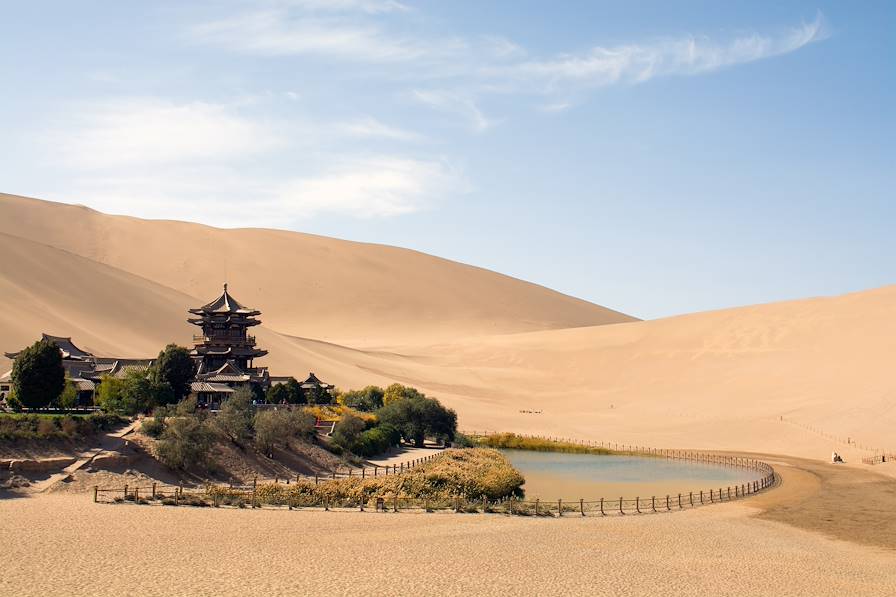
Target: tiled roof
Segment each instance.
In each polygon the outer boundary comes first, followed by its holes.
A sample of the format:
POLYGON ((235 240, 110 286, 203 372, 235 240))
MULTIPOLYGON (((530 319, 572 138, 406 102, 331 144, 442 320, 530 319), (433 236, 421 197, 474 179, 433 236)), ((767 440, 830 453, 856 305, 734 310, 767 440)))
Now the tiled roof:
POLYGON ((204 392, 227 393, 232 393, 235 391, 225 384, 221 383, 197 382, 191 382, 191 391, 195 393, 204 392))
POLYGON ((197 309, 190 309, 190 312, 198 314, 203 313, 236 313, 248 315, 250 314, 255 315, 261 313, 253 309, 246 307, 241 304, 229 294, 226 283, 225 282, 222 295, 213 301, 197 309))

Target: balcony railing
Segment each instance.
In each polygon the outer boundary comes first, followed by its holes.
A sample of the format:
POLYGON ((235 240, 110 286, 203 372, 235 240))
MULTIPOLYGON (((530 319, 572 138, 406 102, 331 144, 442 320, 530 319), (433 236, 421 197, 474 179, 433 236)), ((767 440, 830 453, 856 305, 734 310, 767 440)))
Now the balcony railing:
POLYGON ((220 343, 224 344, 235 343, 245 343, 254 344, 256 340, 255 336, 248 335, 244 338, 228 336, 227 335, 219 336, 193 335, 193 344, 214 343, 220 343))

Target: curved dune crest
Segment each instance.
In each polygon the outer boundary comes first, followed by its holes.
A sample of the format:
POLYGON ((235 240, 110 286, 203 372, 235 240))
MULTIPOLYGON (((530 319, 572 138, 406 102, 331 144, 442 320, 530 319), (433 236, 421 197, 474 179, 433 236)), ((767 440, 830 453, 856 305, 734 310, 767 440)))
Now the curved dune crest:
POLYGON ((396 247, 353 242, 288 231, 261 229, 222 229, 182 222, 145 220, 99 213, 89 208, 0 194, 0 232, 36 241, 142 277, 206 302, 226 280, 240 300, 263 311, 263 322, 282 333, 358 345, 397 344, 411 339, 430 342, 462 336, 512 333, 635 321, 633 317, 529 283, 487 270, 396 247))

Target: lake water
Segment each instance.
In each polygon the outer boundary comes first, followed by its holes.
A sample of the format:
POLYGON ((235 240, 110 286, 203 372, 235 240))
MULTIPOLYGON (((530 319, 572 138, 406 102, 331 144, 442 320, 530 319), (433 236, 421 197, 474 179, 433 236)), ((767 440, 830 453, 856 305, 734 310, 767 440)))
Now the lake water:
POLYGON ((560 499, 570 500, 603 498, 611 499, 673 495, 732 487, 762 477, 756 471, 713 464, 670 459, 633 456, 574 454, 520 450, 500 450, 526 479, 523 487, 527 499, 555 500, 560 499))

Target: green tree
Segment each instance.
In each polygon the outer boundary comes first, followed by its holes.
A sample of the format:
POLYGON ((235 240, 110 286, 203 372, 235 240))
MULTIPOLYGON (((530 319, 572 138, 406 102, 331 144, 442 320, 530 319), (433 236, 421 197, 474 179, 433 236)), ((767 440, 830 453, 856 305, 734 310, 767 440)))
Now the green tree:
POLYGON ((288 390, 288 394, 287 401, 291 404, 306 404, 307 400, 305 393, 297 379, 291 376, 286 382, 286 386, 288 390))
POLYGON ((253 417, 252 412, 252 403, 253 395, 250 389, 244 386, 237 389, 229 398, 224 401, 218 414, 214 419, 214 426, 226 437, 232 442, 241 446, 251 435, 253 417))
POLYGON ((358 438, 366 428, 366 424, 364 420, 352 414, 347 414, 342 416, 334 428, 332 438, 333 443, 340 446, 345 449, 352 451, 358 438))
POLYGON ((156 455, 161 462, 171 468, 183 470, 206 463, 213 441, 213 435, 207 425, 197 417, 192 416, 177 417, 169 421, 156 444, 156 455))
POLYGON ((78 389, 74 382, 66 379, 64 390, 59 396, 56 402, 61 409, 69 409, 73 408, 77 405, 78 397, 78 389))
POLYGON ((258 449, 271 456, 273 448, 279 445, 285 447, 292 434, 291 430, 290 413, 285 410, 262 410, 255 414, 253 424, 255 431, 255 441, 258 449))
POLYGON ((326 404, 330 404, 333 398, 327 390, 319 386, 315 386, 304 393, 308 404, 321 405, 326 404))
POLYGON ((391 400, 377 412, 377 417, 381 424, 390 425, 398 429, 406 440, 411 441, 418 447, 422 447, 427 436, 447 442, 452 441, 456 432, 457 416, 454 411, 443 406, 438 400, 428 397, 409 387, 413 392, 408 393, 409 397, 391 400))
POLYGON ((123 378, 104 376, 98 389, 96 403, 104 411, 110 413, 116 413, 129 416, 148 411, 155 406, 165 404, 172 394, 167 384, 160 384, 154 380, 149 378, 145 372, 136 369, 127 372, 123 378))
POLYGON ((58 398, 65 388, 65 371, 62 364, 62 358, 59 348, 55 343, 44 340, 40 340, 19 353, 14 362, 12 372, 13 390, 18 401, 24 406, 30 408, 39 408, 47 406, 58 398))
POLYGON ((159 354, 153 370, 153 379, 157 384, 167 383, 171 388, 173 401, 178 402, 188 395, 190 388, 190 383, 195 376, 195 362, 186 348, 169 343, 159 354))
POLYGON ((361 411, 372 412, 384 406, 384 390, 377 386, 370 385, 361 390, 351 390, 340 394, 337 399, 340 404, 361 411))
POLYGON ((266 402, 270 404, 277 404, 289 402, 289 389, 286 384, 279 383, 271 386, 266 393, 266 402))

